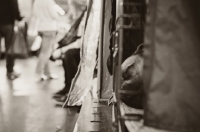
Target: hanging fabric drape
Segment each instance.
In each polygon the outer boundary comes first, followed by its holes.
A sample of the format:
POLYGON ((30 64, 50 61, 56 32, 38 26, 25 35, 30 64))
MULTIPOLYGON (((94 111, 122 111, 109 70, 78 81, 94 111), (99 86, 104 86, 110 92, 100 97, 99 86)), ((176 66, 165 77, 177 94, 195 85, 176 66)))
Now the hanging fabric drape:
POLYGON ((147 22, 145 38, 146 47, 145 48, 145 58, 144 75, 146 100, 145 103, 145 114, 144 123, 145 125, 161 129, 185 132, 199 132, 200 128, 199 124, 200 120, 200 59, 200 30, 199 26, 200 20, 199 9, 200 5, 200 1, 168 0, 151 0, 149 4, 149 12, 147 18, 147 22))
POLYGON ((98 45, 99 36, 100 30, 100 18, 101 0, 90 0, 88 8, 88 13, 86 19, 86 26, 85 31, 83 35, 82 45, 81 50, 81 60, 78 71, 74 79, 73 79, 68 98, 65 105, 73 106, 76 105, 81 105, 85 97, 91 89, 93 78, 94 71, 97 61, 96 62, 97 57, 96 53, 98 45), (91 10, 90 8, 91 6, 91 10))

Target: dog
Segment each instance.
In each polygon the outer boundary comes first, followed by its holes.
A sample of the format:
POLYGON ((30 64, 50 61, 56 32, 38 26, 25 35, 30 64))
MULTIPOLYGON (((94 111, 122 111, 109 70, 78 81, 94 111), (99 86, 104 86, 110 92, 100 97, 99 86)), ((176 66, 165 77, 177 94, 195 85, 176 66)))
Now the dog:
POLYGON ((129 91, 129 94, 121 93, 121 100, 127 105, 131 107, 139 109, 143 109, 143 96, 144 98, 143 91, 143 64, 144 66, 143 50, 144 44, 140 44, 137 48, 133 55, 132 55, 123 62, 121 66, 122 73, 121 88, 123 90, 127 90, 128 93, 129 91), (132 94, 130 94, 131 91, 132 94))

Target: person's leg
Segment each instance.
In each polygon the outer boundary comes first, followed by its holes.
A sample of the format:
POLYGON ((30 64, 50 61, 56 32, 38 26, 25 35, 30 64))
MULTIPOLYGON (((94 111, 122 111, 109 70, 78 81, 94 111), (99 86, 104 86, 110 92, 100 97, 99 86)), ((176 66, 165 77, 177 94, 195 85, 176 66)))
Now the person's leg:
POLYGON ((19 77, 20 74, 17 73, 13 70, 15 58, 13 54, 13 48, 12 50, 13 46, 15 37, 14 29, 14 25, 10 24, 10 25, 1 26, 1 32, 3 36, 4 38, 5 36, 5 40, 6 56, 6 61, 7 75, 8 79, 14 80, 15 79, 18 77, 19 77))
POLYGON ((5 25, 7 26, 3 26, 2 29, 2 33, 5 38, 6 55, 6 63, 7 73, 12 73, 13 71, 14 64, 14 60, 15 60, 11 50, 14 40, 14 26, 12 25, 5 25))
POLYGON ((70 49, 72 50, 68 50, 65 55, 63 62, 64 62, 65 74, 65 86, 67 90, 68 93, 69 91, 69 89, 71 85, 71 82, 75 75, 78 69, 78 67, 80 60, 80 49, 70 49))
POLYGON ((23 34, 23 38, 25 42, 25 47, 27 51, 26 53, 27 53, 25 57, 27 57, 31 54, 30 53, 28 42, 27 34, 28 26, 27 22, 25 22, 25 24, 24 28, 21 29, 23 34))
POLYGON ((44 69, 44 75, 48 77, 52 76, 51 75, 50 70, 49 61, 48 61, 44 69))
POLYGON ((54 44, 55 44, 55 40, 56 32, 43 32, 42 35, 42 43, 40 52, 39 56, 38 63, 36 71, 38 75, 44 75, 48 77, 50 77, 49 63, 49 59, 52 53, 54 44))
POLYGON ((64 88, 56 93, 55 93, 54 97, 64 95, 68 93, 70 89, 72 79, 73 79, 78 69, 78 67, 80 60, 80 49, 70 49, 72 50, 68 50, 65 54, 64 58, 63 59, 63 65, 65 80, 65 84, 64 88))
POLYGON ((1 60, 1 55, 2 49, 1 44, 2 46, 1 42, 2 42, 1 38, 2 40, 1 30, 1 26, 0 29, 0 58, 1 60))

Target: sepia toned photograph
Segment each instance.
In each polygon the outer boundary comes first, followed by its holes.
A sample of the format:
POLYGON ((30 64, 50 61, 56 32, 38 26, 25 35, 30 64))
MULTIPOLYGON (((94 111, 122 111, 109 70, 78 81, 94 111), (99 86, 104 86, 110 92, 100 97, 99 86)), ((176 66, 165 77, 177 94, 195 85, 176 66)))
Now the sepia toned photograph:
POLYGON ((200 0, 0 0, 0 132, 200 132, 200 25, 200 0))

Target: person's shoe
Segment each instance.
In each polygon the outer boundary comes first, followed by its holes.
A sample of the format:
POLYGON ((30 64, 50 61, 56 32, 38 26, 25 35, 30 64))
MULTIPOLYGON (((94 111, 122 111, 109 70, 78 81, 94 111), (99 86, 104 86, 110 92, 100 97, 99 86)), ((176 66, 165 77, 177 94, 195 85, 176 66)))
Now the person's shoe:
POLYGON ((53 79, 58 79, 58 76, 54 74, 52 74, 49 76, 43 74, 41 75, 40 76, 40 81, 43 81, 53 79))
POLYGON ((55 74, 51 74, 49 78, 50 79, 58 79, 58 76, 55 74))
POLYGON ((68 96, 69 95, 63 95, 65 96, 61 96, 60 98, 56 98, 54 99, 58 102, 63 102, 63 104, 66 100, 68 96))
POLYGON ((46 80, 49 78, 45 75, 43 73, 40 77, 41 81, 46 80))
POLYGON ((67 93, 66 88, 64 88, 58 91, 59 92, 54 93, 53 98, 59 98, 67 94, 68 92, 67 93))
POLYGON ((19 77, 20 75, 20 74, 13 71, 14 72, 9 72, 7 73, 7 77, 9 80, 13 80, 19 77))

